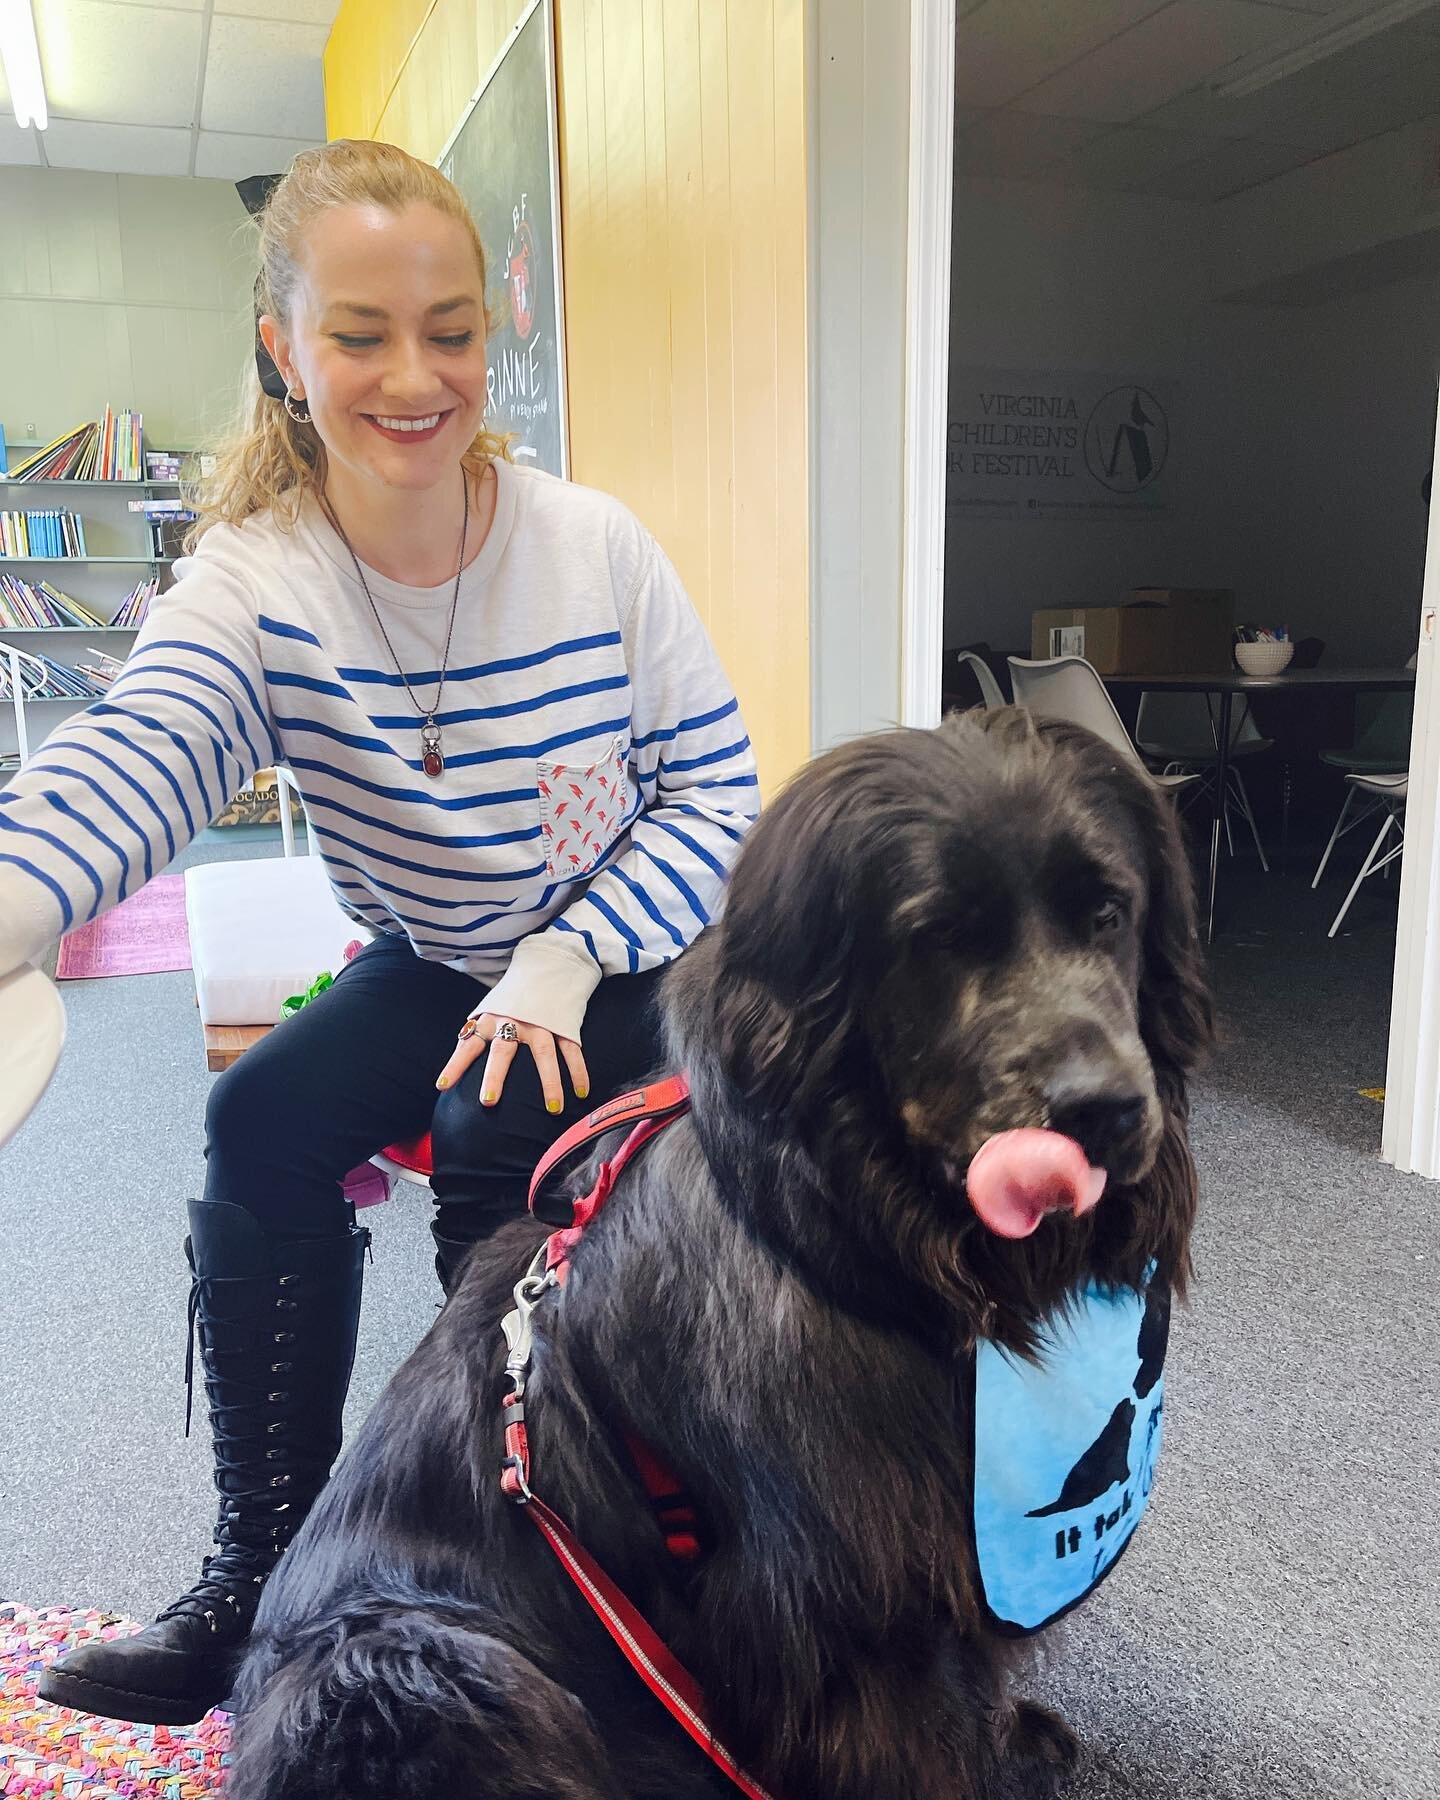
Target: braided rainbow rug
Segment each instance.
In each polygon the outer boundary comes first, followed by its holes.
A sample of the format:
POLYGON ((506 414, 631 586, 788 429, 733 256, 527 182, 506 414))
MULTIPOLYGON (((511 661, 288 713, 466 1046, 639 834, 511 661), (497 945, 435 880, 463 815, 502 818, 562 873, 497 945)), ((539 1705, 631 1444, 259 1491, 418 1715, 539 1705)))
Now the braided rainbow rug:
POLYGON ((138 1628, 132 1622, 99 1612, 57 1607, 38 1610, 0 1602, 0 1794, 8 1800, 63 1796, 83 1800, 205 1800, 221 1793, 228 1756, 229 1720, 223 1712, 212 1712, 195 1726, 166 1728, 107 1720, 51 1705, 36 1698, 38 1676, 51 1662, 86 1641, 124 1636, 138 1628))

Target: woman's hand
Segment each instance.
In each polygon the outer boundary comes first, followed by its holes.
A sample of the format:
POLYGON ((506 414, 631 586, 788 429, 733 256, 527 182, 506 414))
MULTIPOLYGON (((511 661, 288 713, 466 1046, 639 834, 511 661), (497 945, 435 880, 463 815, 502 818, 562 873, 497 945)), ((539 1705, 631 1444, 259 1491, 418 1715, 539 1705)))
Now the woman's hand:
POLYGON ((499 1101, 509 1069, 521 1044, 527 1047, 535 1061, 548 1111, 555 1115, 564 1110, 564 1098, 559 1065, 560 1054, 564 1057, 576 1098, 582 1100, 588 1097, 590 1082, 580 1042, 561 1038, 540 1027, 486 1012, 468 1018, 461 1030, 455 1051, 435 1083, 440 1091, 450 1088, 479 1056, 489 1050, 481 1085, 481 1105, 492 1106, 499 1101))

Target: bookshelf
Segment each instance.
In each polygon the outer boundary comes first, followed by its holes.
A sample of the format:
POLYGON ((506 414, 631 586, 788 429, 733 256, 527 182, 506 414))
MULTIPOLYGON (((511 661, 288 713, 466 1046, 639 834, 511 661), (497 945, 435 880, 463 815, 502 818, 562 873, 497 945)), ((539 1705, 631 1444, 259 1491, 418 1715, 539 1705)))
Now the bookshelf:
MULTIPOLYGON (((9 623, 0 613, 0 786, 4 785, 23 751, 32 755, 65 718, 87 706, 95 696, 70 695, 38 696, 26 691, 17 705, 9 649, 44 658, 68 670, 102 656, 123 662, 140 627, 111 622, 132 588, 150 572, 163 590, 176 556, 159 553, 159 535, 147 513, 130 511, 131 501, 175 499, 182 495, 186 483, 177 477, 136 479, 85 478, 21 479, 0 471, 0 512, 69 511, 82 518, 88 555, 0 556, 0 574, 35 588, 44 582, 70 596, 101 623, 9 623)), ((10 443, 11 467, 39 447, 10 443)), ((23 666, 22 689, 38 672, 28 663, 23 666)))

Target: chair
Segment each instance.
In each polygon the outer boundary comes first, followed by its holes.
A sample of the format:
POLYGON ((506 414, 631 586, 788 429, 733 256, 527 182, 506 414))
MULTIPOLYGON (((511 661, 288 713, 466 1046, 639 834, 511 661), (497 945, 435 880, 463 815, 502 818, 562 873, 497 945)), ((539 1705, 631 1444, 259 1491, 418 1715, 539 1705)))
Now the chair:
POLYGON ((978 687, 985 711, 1002 709, 1007 703, 995 675, 987 662, 974 651, 958 650, 951 653, 952 664, 957 672, 963 667, 969 670, 978 687))
MULTIPOLYGON (((1131 739, 1098 672, 1085 659, 1073 656, 1037 661, 1011 657, 1008 661, 1016 703, 1026 707, 1038 717, 1068 720, 1087 729, 1143 767, 1143 761, 1131 739)), ((1192 784, 1197 778, 1194 773, 1152 775, 1160 787, 1171 792, 1192 784)))
POLYGON ((1403 819, 1408 790, 1408 773, 1388 774, 1352 774, 1346 777, 1355 790, 1374 797, 1376 804, 1369 811, 1382 810, 1386 816, 1361 868, 1329 930, 1328 936, 1333 939, 1338 932, 1362 883, 1368 877, 1385 869, 1402 854, 1404 841, 1403 819), (1383 848, 1393 828, 1398 840, 1387 849, 1383 848))
MULTIPOLYGON (((1348 776, 1396 776, 1408 772, 1413 705, 1412 693, 1394 693, 1359 697, 1356 704, 1358 727, 1353 748, 1321 752, 1321 761, 1345 772, 1348 776)), ((1348 783, 1341 810, 1311 884, 1317 888, 1339 839, 1367 818, 1387 808, 1385 798, 1363 784, 1348 783), (1361 802, 1351 818, 1351 807, 1361 802)))
MULTIPOLYGON (((1210 694, 1148 690, 1142 693, 1137 717, 1136 742, 1142 753, 1169 768, 1198 771, 1201 778, 1193 799, 1214 781, 1218 757, 1218 722, 1210 694)), ((1234 856, 1234 840, 1231 825, 1232 805, 1236 806, 1250 828, 1263 869, 1268 873, 1270 866, 1263 847, 1243 777, 1233 759, 1257 755, 1274 747, 1274 740, 1260 735, 1246 702, 1232 721, 1229 752, 1230 760, 1223 814, 1228 847, 1234 856)))

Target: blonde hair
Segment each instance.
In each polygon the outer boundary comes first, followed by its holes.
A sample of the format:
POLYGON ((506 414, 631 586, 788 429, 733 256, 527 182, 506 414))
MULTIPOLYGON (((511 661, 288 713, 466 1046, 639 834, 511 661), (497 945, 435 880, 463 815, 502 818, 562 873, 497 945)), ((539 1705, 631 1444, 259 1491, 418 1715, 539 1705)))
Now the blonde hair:
MULTIPOLYGON (((268 200, 258 221, 260 270, 256 293, 256 309, 289 324, 300 279, 298 252, 313 216, 329 207, 358 204, 378 206, 396 214, 412 204, 428 204, 463 227, 471 239, 484 290, 486 262, 477 226, 461 194, 437 169, 394 145, 364 140, 338 140, 298 154, 268 200)), ((193 499, 200 516, 185 539, 188 550, 216 523, 239 524, 256 513, 269 510, 283 525, 292 525, 306 496, 324 489, 326 462, 324 447, 313 425, 293 420, 282 403, 263 392, 253 356, 247 358, 238 417, 230 434, 219 447, 215 472, 200 482, 193 499)), ((466 468, 477 474, 495 457, 508 458, 509 438, 482 429, 460 459, 466 468)))

